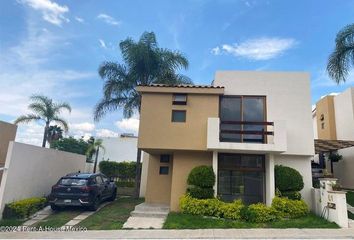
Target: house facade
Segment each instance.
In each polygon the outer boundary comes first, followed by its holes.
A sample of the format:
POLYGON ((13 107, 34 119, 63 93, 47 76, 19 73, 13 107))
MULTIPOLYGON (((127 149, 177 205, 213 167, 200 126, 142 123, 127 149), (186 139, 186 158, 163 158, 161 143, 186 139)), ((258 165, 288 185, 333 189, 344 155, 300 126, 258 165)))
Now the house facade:
MULTIPOLYGON (((322 98, 316 103, 316 107, 313 111, 314 136, 316 139, 327 140, 331 140, 354 141, 354 87, 350 87, 341 93, 334 95, 328 95, 322 98)), ((354 177, 353 173, 354 169, 354 147, 349 147, 338 150, 338 154, 342 155, 343 159, 333 164, 333 173, 343 187, 353 189, 354 187, 354 177)), ((326 159, 326 167, 329 173, 331 170, 331 165, 327 157, 326 159)))
POLYGON ((275 194, 274 173, 274 165, 281 164, 295 168, 303 175, 305 186, 301 193, 305 201, 310 205, 312 183, 311 174, 311 160, 314 154, 309 75, 305 73, 273 72, 223 71, 217 72, 211 86, 193 86, 189 85, 171 86, 162 85, 140 86, 137 89, 142 95, 138 147, 144 151, 143 164, 143 173, 146 177, 145 202, 167 204, 173 212, 179 210, 179 198, 186 192, 188 175, 194 167, 202 165, 212 166, 216 176, 215 194, 223 200, 228 201, 241 198, 246 203, 264 202, 269 206, 275 194))

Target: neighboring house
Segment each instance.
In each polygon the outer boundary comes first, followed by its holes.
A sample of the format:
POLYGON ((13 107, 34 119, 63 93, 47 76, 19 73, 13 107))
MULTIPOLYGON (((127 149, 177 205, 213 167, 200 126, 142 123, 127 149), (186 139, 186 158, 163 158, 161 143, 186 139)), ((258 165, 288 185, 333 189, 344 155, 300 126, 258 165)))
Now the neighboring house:
MULTIPOLYGON (((7 154, 9 143, 10 141, 14 141, 16 136, 17 129, 17 125, 1 121, 0 122, 0 168, 3 168, 5 164, 7 154)), ((3 172, 1 169, 0 174, 0 183, 2 176, 3 172)))
POLYGON ((98 161, 108 160, 110 161, 121 162, 126 161, 130 162, 132 161, 136 161, 137 157, 137 142, 138 138, 132 134, 128 133, 124 133, 117 137, 105 137, 99 138, 103 141, 102 145, 104 146, 105 150, 100 150, 99 152, 98 161))
MULTIPOLYGON (((316 107, 313 111, 314 135, 315 139, 326 140, 330 148, 331 146, 343 149, 338 150, 338 153, 343 156, 342 160, 336 163, 333 163, 334 176, 338 179, 341 185, 346 188, 354 188, 354 147, 346 147, 347 143, 343 144, 337 141, 354 141, 354 87, 350 87, 343 92, 337 95, 328 95, 322 98, 316 103, 316 107)), ((325 163, 327 170, 330 171, 330 163, 326 157, 325 163)))
POLYGON ((264 202, 269 206, 275 194, 274 165, 281 164, 297 169, 303 177, 305 185, 301 193, 306 202, 310 205, 312 181, 311 176, 311 160, 314 154, 314 148, 311 109, 310 83, 308 74, 294 72, 222 71, 217 73, 211 86, 185 85, 170 86, 160 85, 140 86, 136 88, 142 95, 138 147, 144 151, 143 164, 143 179, 146 175, 146 183, 145 202, 168 204, 172 211, 179 211, 179 198, 186 192, 188 175, 193 168, 200 165, 212 166, 217 178, 214 188, 222 200, 229 201, 240 198, 247 203, 264 202))

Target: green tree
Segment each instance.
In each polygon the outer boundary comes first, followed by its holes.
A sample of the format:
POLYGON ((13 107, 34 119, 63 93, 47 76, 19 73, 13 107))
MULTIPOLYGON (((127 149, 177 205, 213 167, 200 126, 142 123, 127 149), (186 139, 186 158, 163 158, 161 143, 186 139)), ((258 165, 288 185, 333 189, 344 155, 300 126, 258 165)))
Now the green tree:
POLYGON ((92 156, 92 152, 96 153, 95 154, 95 156, 94 167, 93 172, 96 173, 97 164, 98 160, 98 157, 100 149, 104 150, 105 152, 105 146, 104 148, 102 139, 95 139, 93 143, 91 144, 90 145, 86 152, 86 155, 87 157, 92 156))
POLYGON ((64 138, 54 141, 50 144, 50 148, 68 152, 84 155, 86 155, 86 153, 89 147, 90 147, 90 143, 85 141, 83 138, 77 139, 76 139, 72 137, 67 137, 69 138, 64 138))
MULTIPOLYGON (((137 42, 129 38, 119 43, 120 49, 124 63, 108 62, 103 62, 99 68, 99 74, 104 81, 103 93, 103 97, 94 108, 94 117, 95 121, 99 121, 106 113, 119 109, 123 109, 123 113, 124 117, 130 117, 136 112, 140 112, 141 96, 136 90, 137 85, 164 84, 174 85, 179 84, 192 84, 192 81, 187 77, 176 72, 182 69, 187 69, 189 64, 187 59, 182 53, 159 47, 154 32, 144 32, 137 42)), ((138 148, 137 160, 136 181, 135 195, 138 196, 140 184, 140 160, 141 152, 138 148)))
POLYGON ((61 112, 65 109, 71 112, 71 108, 69 104, 64 102, 65 103, 54 103, 52 99, 48 97, 41 95, 34 95, 30 97, 32 103, 27 107, 33 112, 27 115, 23 115, 17 118, 14 123, 16 124, 21 123, 27 123, 33 121, 43 121, 45 124, 45 126, 43 138, 42 147, 45 147, 47 140, 48 134, 48 130, 51 123, 54 122, 62 126, 65 132, 69 131, 68 130, 68 123, 64 119, 60 117, 61 112))
POLYGON ((50 145, 52 142, 60 139, 63 138, 63 131, 60 126, 56 125, 52 126, 51 125, 48 129, 47 140, 50 145))
POLYGON ((341 82, 345 82, 348 75, 350 69, 354 63, 354 24, 348 25, 338 32, 335 41, 335 50, 330 54, 327 66, 327 71, 330 77, 338 84, 341 82))

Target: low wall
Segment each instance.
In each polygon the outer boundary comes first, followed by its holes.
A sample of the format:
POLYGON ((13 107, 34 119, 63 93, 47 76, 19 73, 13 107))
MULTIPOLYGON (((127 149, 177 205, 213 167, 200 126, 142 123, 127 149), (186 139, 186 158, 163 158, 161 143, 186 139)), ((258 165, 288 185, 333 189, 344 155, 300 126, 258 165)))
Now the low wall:
POLYGON ((0 187, 0 212, 2 213, 5 204, 11 202, 31 197, 39 197, 48 195, 51 190, 51 186, 57 182, 59 178, 69 173, 80 171, 85 172, 86 158, 84 155, 75 154, 26 144, 24 144, 11 141, 9 145, 8 152, 6 159, 4 172, 0 187))

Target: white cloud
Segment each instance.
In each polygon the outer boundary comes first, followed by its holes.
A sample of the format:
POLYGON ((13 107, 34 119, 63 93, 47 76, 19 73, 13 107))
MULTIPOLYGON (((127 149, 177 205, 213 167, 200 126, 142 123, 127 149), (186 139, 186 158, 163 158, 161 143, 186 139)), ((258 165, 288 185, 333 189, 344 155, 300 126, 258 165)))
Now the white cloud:
POLYGON ((219 53, 231 54, 237 57, 241 57, 252 60, 266 60, 274 58, 280 55, 289 49, 293 47, 297 43, 295 39, 289 38, 269 38, 266 37, 262 38, 250 39, 240 43, 228 44, 224 44, 224 45, 213 48, 212 53, 216 55, 221 54, 219 53))
POLYGON ((106 23, 111 25, 115 25, 117 26, 121 24, 121 21, 119 21, 112 17, 106 14, 102 13, 98 15, 97 18, 104 21, 106 23))
POLYGON ((75 19, 77 22, 84 23, 84 19, 80 17, 76 16, 75 19))
POLYGON ((91 123, 87 122, 82 122, 84 123, 80 123, 70 124, 70 129, 74 131, 77 130, 81 131, 90 132, 94 130, 95 129, 95 125, 91 123))
POLYGON ((119 121, 115 122, 115 125, 124 132, 129 132, 138 133, 139 125, 139 119, 135 118, 130 118, 128 119, 123 119, 119 121))
POLYGON ((69 8, 65 5, 60 5, 57 3, 53 1, 47 0, 19 0, 20 3, 25 4, 36 10, 40 11, 44 20, 55 25, 60 26, 61 26, 63 22, 69 22, 70 20, 64 16, 66 14, 65 13, 69 12, 69 8))
POLYGON ((44 126, 40 124, 37 122, 32 122, 28 124, 20 124, 19 123, 16 137, 16 141, 20 142, 34 145, 39 146, 43 145, 42 144, 44 130, 44 126))
POLYGON ((100 39, 98 40, 100 44, 100 48, 101 47, 105 49, 107 49, 107 47, 104 41, 105 40, 100 39))
POLYGON ((97 129, 96 132, 96 137, 117 137, 120 135, 116 132, 112 131, 108 129, 97 129))

